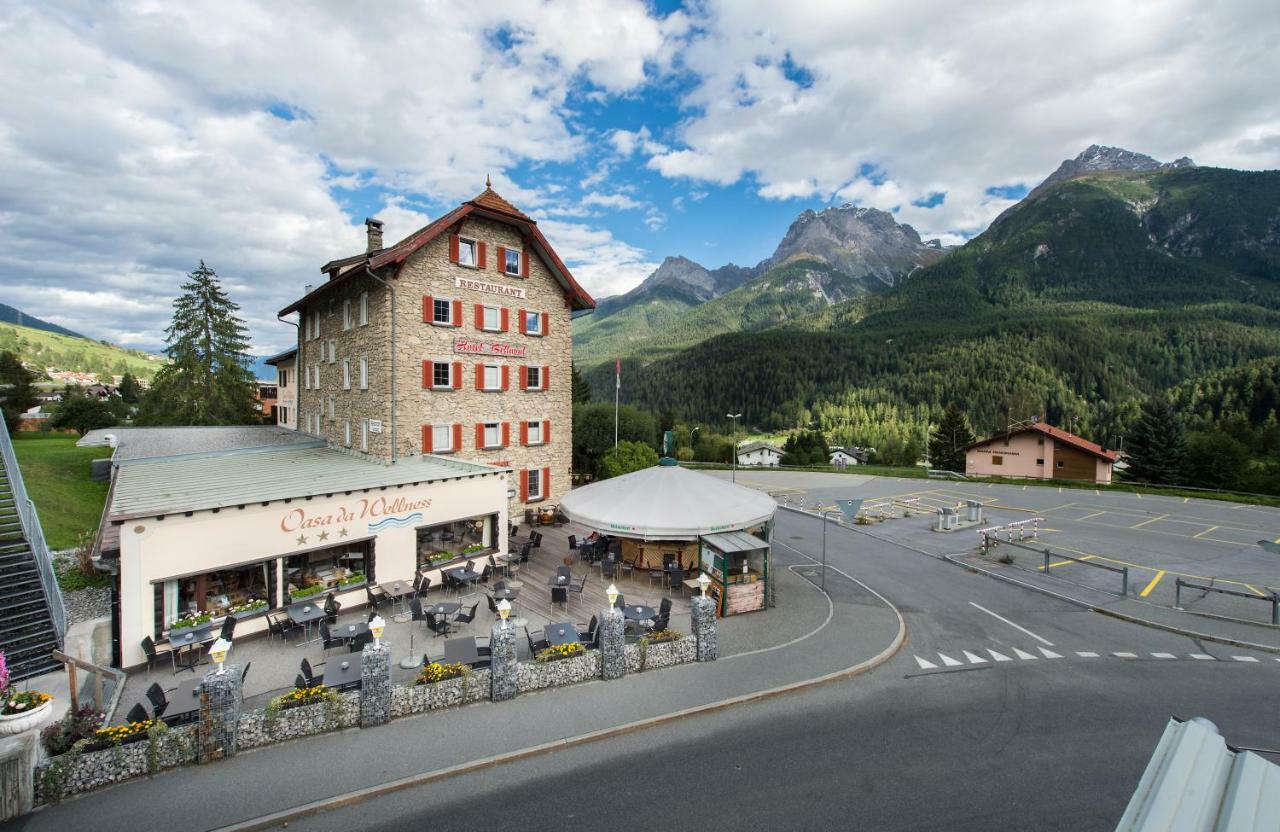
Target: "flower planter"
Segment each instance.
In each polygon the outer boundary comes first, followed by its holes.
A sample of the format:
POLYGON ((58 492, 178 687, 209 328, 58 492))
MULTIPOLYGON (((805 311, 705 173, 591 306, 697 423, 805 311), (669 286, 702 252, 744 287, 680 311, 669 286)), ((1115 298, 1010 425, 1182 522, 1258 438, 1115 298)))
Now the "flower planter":
POLYGON ((51 713, 53 702, 52 698, 31 710, 9 715, 0 715, 0 735, 14 735, 24 733, 39 727, 51 713))

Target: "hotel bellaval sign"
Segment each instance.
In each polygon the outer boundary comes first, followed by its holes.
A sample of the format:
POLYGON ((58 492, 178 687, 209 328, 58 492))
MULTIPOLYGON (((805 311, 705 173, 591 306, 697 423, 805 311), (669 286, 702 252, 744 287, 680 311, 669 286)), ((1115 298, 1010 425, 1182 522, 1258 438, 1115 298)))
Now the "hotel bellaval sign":
POLYGON ((527 357, 527 347, 495 342, 489 342, 466 339, 458 339, 453 346, 456 353, 517 358, 527 357))

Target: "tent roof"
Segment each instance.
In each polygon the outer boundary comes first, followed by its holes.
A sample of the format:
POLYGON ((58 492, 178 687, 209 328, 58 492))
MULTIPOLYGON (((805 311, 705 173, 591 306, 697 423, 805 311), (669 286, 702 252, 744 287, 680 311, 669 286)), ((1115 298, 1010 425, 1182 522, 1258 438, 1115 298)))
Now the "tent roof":
POLYGON ((560 507, 570 520, 607 534, 651 540, 691 540, 705 535, 754 527, 772 518, 778 504, 766 494, 677 466, 665 460, 659 465, 575 489, 562 499, 560 507))

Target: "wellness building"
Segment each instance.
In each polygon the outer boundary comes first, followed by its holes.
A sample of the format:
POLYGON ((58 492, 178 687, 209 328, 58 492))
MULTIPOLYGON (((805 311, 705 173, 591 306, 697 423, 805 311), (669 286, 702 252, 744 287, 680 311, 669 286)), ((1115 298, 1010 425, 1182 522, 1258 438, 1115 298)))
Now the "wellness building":
POLYGON ((1042 422, 1012 426, 1008 431, 975 443, 966 448, 966 474, 978 476, 1002 476, 1026 478, 1073 480, 1109 484, 1117 454, 1080 437, 1042 422))

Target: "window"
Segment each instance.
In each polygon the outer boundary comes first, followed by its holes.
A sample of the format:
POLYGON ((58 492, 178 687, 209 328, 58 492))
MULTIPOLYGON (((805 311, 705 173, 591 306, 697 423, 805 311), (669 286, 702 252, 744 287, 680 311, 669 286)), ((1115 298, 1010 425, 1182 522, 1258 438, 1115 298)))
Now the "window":
POLYGON ((538 445, 544 443, 543 434, 543 423, 539 421, 526 422, 526 428, 527 444, 534 445, 538 445))
POLYGON ((524 326, 523 330, 526 334, 537 335, 542 334, 542 317, 540 313, 523 310, 522 314, 524 321, 524 326))
POLYGON ((368 324, 369 320, 369 311, 368 292, 361 292, 359 299, 359 325, 363 326, 368 324))
POLYGON ((521 274, 521 253, 510 249, 504 249, 503 268, 504 273, 517 276, 521 274))
POLYGON ((1003 457, 1000 455, 992 455, 992 466, 1003 466, 1003 457))
POLYGON ((458 450, 453 444, 454 436, 453 425, 449 424, 431 425, 432 453, 443 453, 452 452, 458 450))
POLYGON ((288 386, 288 370, 284 368, 278 368, 277 372, 278 374, 278 386, 283 387, 288 386))
POLYGON ((342 363, 342 386, 345 391, 351 389, 351 384, 350 363, 349 359, 344 359, 342 363))
POLYGON ((318 598, 322 603, 322 593, 332 589, 345 590, 362 585, 366 577, 372 581, 373 557, 373 540, 365 540, 360 542, 343 544, 283 558, 288 604, 294 600, 294 593, 301 591, 301 597, 318 598))
POLYGON ((336 412, 336 397, 332 395, 328 397, 328 416, 331 420, 335 418, 336 412))
POLYGON ((328 341, 328 361, 331 365, 336 362, 336 341, 332 339, 328 341))
POLYGON ((449 299, 433 298, 432 323, 439 324, 452 325, 452 312, 453 304, 449 299))
POLYGON ((500 390, 502 386, 501 369, 500 365, 484 365, 482 369, 483 377, 483 382, 482 386, 484 390, 491 391, 500 390))
POLYGON ((482 435, 482 447, 487 449, 490 448, 498 448, 502 446, 502 424, 498 422, 483 423, 481 437, 482 435))
POLYGON ((309 367, 303 367, 304 377, 304 389, 309 390, 311 389, 311 375, 309 367))
POLYGON ((277 406, 276 410, 277 416, 277 425, 286 425, 288 422, 288 408, 284 406, 277 406))
POLYGON ((1056 463, 1056 467, 1059 468, 1063 468, 1064 466, 1064 461, 1062 460, 1057 460, 1056 463))
POLYGON ((494 306, 484 306, 482 312, 481 328, 487 331, 501 331, 501 308, 494 306))
POLYGON ((351 445, 351 423, 348 421, 344 421, 344 445, 348 447, 351 445))
POLYGON ((458 263, 461 265, 474 267, 477 265, 476 250, 476 244, 474 241, 459 239, 458 244, 458 263))
POLYGON ((1035 464, 1038 465, 1042 465, 1045 463, 1044 462, 1043 458, 1037 458, 1035 464))
POLYGON ((437 362, 432 362, 432 388, 451 388, 451 364, 448 362, 437 362))
POLYGON ((497 515, 489 514, 425 527, 417 528, 417 566, 419 570, 433 568, 463 556, 463 552, 472 548, 471 555, 478 553, 473 547, 495 548, 497 544, 497 515))
POLYGON ((542 492, 542 478, 540 469, 529 469, 527 472, 527 494, 529 500, 533 500, 540 499, 544 496, 542 492))
POLYGON ((537 366, 529 366, 525 368, 526 376, 526 389, 533 390, 538 390, 542 389, 542 381, 543 379, 542 368, 537 366))
POLYGON ((368 390, 368 359, 362 356, 359 360, 359 388, 362 390, 368 390))
POLYGON ((161 596, 162 620, 155 622, 159 631, 167 630, 171 622, 193 611, 206 612, 215 617, 224 616, 231 607, 265 599, 270 609, 275 607, 275 591, 276 561, 272 559, 235 567, 155 583, 157 594, 161 596))
POLYGON ((343 310, 343 330, 348 331, 353 328, 352 305, 350 299, 344 301, 343 310))
POLYGON ((321 385, 320 378, 320 365, 316 363, 313 367, 313 386, 315 389, 319 389, 321 385))
POLYGON ((368 447, 368 443, 369 423, 367 419, 361 421, 361 434, 360 449, 363 451, 367 451, 368 447))

